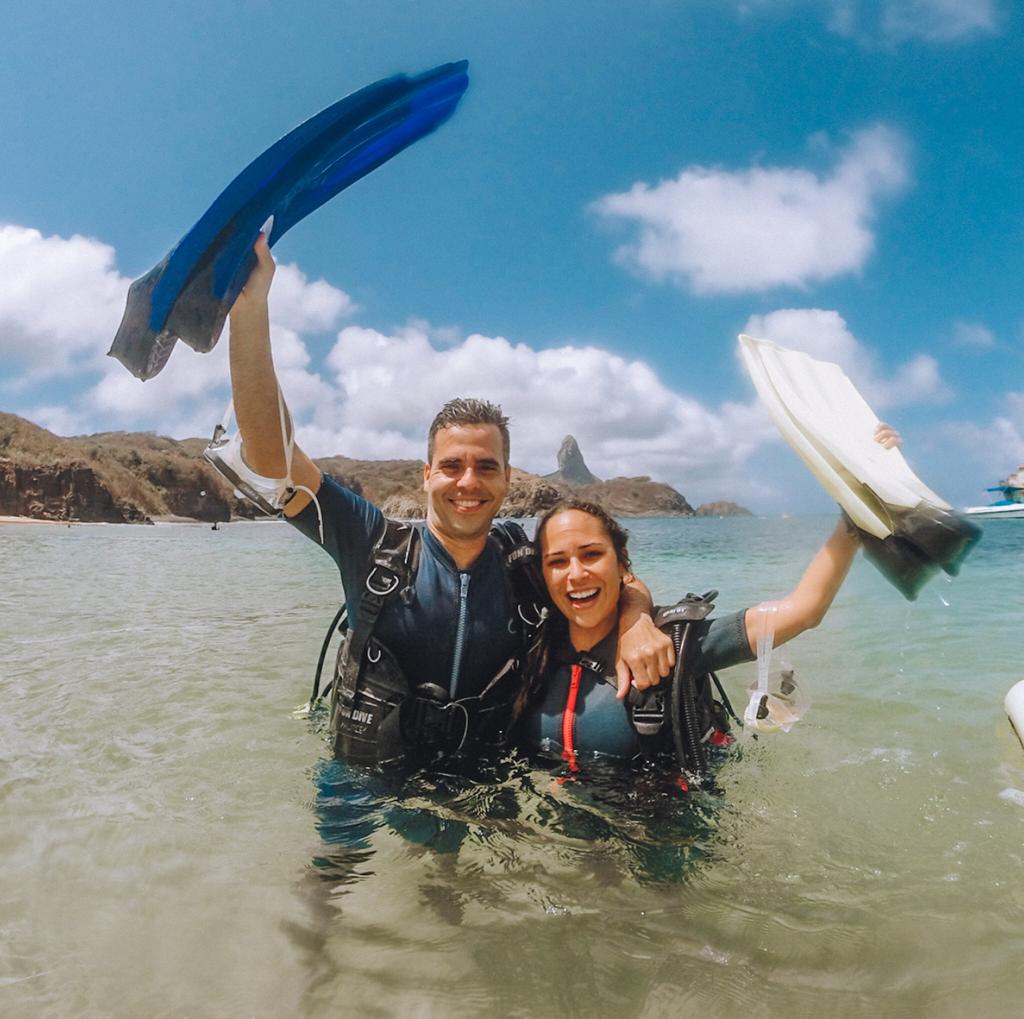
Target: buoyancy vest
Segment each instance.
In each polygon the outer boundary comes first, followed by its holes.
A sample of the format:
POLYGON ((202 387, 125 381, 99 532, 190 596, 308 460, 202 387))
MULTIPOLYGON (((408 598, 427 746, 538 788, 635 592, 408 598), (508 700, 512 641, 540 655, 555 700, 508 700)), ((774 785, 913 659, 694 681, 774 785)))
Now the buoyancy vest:
MULTIPOLYGON (((508 660, 476 695, 458 697, 435 682, 414 682, 374 631, 381 613, 395 598, 410 603, 419 562, 421 537, 416 525, 388 519, 374 546, 355 618, 344 622, 341 610, 332 623, 321 654, 313 700, 319 696, 319 675, 330 639, 337 628, 345 634, 337 656, 330 692, 330 725, 336 755, 358 764, 425 763, 438 756, 457 752, 468 740, 499 742, 503 736, 520 679, 520 662, 547 613, 534 547, 521 527, 512 521, 497 522, 489 535, 501 551, 508 599, 515 617, 521 653, 508 660)), ((464 634, 460 620, 454 653, 457 662, 464 634)))
MULTIPOLYGON (((677 660, 673 674, 657 686, 641 691, 632 688, 623 707, 642 756, 650 760, 671 756, 683 772, 700 781, 708 772, 707 745, 727 746, 731 717, 738 720, 719 680, 713 672, 699 672, 695 667, 691 644, 693 624, 707 617, 713 609, 717 591, 700 596, 689 594, 677 604, 657 611, 655 623, 673 638, 677 660)), ((617 682, 611 663, 584 651, 569 663, 569 675, 561 721, 561 753, 572 772, 578 768, 575 735, 578 701, 585 677, 589 675, 592 682, 603 682, 614 688, 617 682)), ((559 685, 565 684, 564 674, 559 685)))

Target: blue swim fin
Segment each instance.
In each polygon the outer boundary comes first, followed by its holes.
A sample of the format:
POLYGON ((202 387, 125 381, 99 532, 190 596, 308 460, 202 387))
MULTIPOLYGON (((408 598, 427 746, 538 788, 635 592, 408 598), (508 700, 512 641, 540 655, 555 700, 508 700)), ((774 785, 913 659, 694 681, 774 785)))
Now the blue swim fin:
POLYGON ((255 264, 252 247, 263 225, 274 216, 268 243, 272 245, 294 224, 409 145, 433 131, 453 113, 468 84, 466 60, 445 65, 411 78, 403 74, 374 83, 330 106, 290 132, 253 161, 229 184, 192 228, 159 264, 134 282, 129 289, 126 310, 109 353, 140 379, 150 379, 162 369, 178 339, 200 352, 210 351, 219 339, 227 314, 255 264))

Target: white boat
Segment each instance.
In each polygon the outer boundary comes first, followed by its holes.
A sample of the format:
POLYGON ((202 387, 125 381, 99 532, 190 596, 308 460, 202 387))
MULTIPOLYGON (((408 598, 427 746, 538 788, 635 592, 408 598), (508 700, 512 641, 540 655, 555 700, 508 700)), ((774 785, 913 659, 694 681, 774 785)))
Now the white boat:
POLYGON ((996 503, 985 506, 968 507, 963 511, 968 515, 980 518, 1024 518, 1024 503, 1005 501, 1001 501, 996 503))
POLYGON ((969 515, 982 518, 1006 518, 1011 519, 1024 518, 1024 464, 1020 464, 1014 473, 996 486, 987 489, 987 491, 1000 493, 1002 498, 986 506, 967 507, 964 512, 969 515))

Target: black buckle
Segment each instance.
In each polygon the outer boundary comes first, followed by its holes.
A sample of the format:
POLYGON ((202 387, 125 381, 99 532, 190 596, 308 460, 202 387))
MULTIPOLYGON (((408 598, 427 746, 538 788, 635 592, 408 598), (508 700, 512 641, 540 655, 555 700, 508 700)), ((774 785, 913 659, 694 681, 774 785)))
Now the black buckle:
POLYGON ((605 664, 600 660, 591 657, 585 653, 581 653, 577 656, 576 661, 581 667, 602 676, 605 669, 605 664))
POLYGON ((653 687, 637 693, 636 699, 631 707, 632 721, 638 735, 648 737, 658 735, 664 725, 666 718, 665 691, 657 687, 653 687))
POLYGON ((451 700, 446 690, 437 684, 424 683, 419 685, 401 706, 403 736, 411 743, 426 746, 433 746, 457 744, 460 749, 468 733, 469 725, 469 713, 464 704, 451 700))

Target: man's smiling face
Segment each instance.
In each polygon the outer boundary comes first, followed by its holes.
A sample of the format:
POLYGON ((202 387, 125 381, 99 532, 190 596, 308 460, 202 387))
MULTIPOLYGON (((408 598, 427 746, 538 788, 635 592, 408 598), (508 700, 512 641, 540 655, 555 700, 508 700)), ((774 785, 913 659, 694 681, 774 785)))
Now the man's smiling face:
POLYGON ((510 474, 510 467, 504 460, 502 436, 497 426, 489 424, 476 425, 454 425, 440 429, 436 434, 431 462, 424 468, 424 488, 428 498, 427 520, 432 532, 445 544, 450 540, 460 543, 485 538, 507 492, 510 474))

